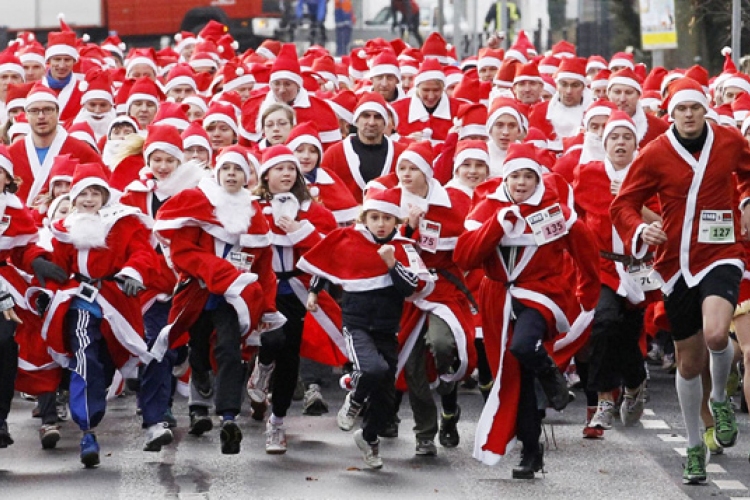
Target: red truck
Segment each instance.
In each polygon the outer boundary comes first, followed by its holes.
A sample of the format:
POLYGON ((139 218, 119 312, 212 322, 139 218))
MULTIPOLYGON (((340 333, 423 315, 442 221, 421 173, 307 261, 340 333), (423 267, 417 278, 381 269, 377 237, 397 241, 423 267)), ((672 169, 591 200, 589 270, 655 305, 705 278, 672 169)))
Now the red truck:
POLYGON ((269 18, 281 18, 290 0, 38 0, 34 1, 0 0, 0 25, 5 25, 11 37, 19 31, 35 31, 43 41, 47 32, 59 29, 58 14, 63 13, 68 24, 79 33, 88 33, 92 40, 102 40, 109 33, 117 33, 126 43, 138 45, 153 44, 164 36, 171 36, 179 31, 192 31, 196 33, 211 19, 230 26, 230 31, 243 47, 256 46, 264 39, 275 35, 268 22, 269 18))

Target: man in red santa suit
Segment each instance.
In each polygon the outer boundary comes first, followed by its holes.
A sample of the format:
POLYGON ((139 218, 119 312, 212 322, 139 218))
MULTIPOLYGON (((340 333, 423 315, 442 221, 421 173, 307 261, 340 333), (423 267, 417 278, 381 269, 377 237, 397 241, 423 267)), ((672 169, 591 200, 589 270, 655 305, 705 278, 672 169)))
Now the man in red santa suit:
POLYGON ((677 358, 676 386, 687 434, 687 459, 682 480, 690 485, 705 482, 708 450, 702 439, 700 418, 703 392, 701 374, 710 357, 711 385, 711 409, 715 419, 715 437, 720 445, 727 447, 735 445, 738 432, 731 404, 726 394, 726 382, 732 366, 733 349, 728 333, 739 294, 739 285, 743 274, 745 253, 740 238, 750 233, 750 147, 736 130, 709 123, 704 118, 709 109, 708 100, 700 84, 686 76, 669 84, 665 105, 675 125, 643 149, 635 160, 610 208, 612 221, 622 240, 636 258, 642 258, 651 246, 655 247, 654 271, 663 282, 664 304, 672 330, 677 358), (658 196, 662 209, 663 222, 645 222, 640 209, 654 195, 658 196), (737 189, 740 194, 741 218, 735 203, 737 189))
POLYGON ((9 148, 15 169, 15 174, 22 179, 17 195, 27 206, 34 206, 37 196, 44 193, 49 185, 48 178, 55 157, 62 154, 69 154, 83 163, 101 163, 101 158, 89 145, 82 141, 69 136, 59 124, 59 104, 55 92, 38 82, 28 94, 24 108, 32 132, 23 139, 16 142, 9 148))
POLYGON ((110 125, 117 115, 114 106, 114 100, 112 92, 112 81, 109 72, 94 68, 87 72, 85 80, 79 82, 78 87, 83 93, 81 97, 81 109, 73 121, 73 123, 85 122, 89 124, 94 132, 96 141, 100 141, 107 134, 110 125))
POLYGON ((273 64, 269 81, 269 90, 264 94, 257 95, 245 101, 242 107, 242 120, 241 135, 246 141, 257 142, 262 138, 262 132, 261 117, 265 108, 275 102, 287 103, 295 109, 297 123, 312 121, 318 125, 320 138, 325 149, 341 140, 341 135, 336 114, 326 102, 310 94, 304 87, 299 63, 294 44, 285 44, 273 64))
POLYGON ((9 84, 19 84, 24 82, 25 78, 24 70, 21 62, 19 58, 9 52, 0 53, 0 123, 5 123, 8 118, 6 99, 9 84))
POLYGON ((78 113, 81 107, 81 96, 83 92, 78 89, 78 82, 73 73, 73 69, 79 58, 76 42, 76 35, 73 31, 49 32, 45 56, 46 62, 49 68, 42 82, 53 91, 59 104, 59 119, 64 122, 74 118, 78 113))
POLYGON ((397 131, 402 136, 407 136, 415 140, 429 140, 434 143, 444 141, 453 126, 453 119, 456 115, 462 102, 449 97, 445 92, 446 78, 441 65, 436 58, 427 58, 421 65, 414 81, 415 91, 413 96, 394 102, 392 106, 398 115, 398 124, 397 131))
POLYGON ((389 119, 386 102, 380 94, 373 92, 362 94, 354 112, 353 121, 357 129, 356 134, 351 134, 342 141, 333 145, 325 152, 321 165, 332 170, 343 182, 352 194, 357 202, 361 204, 363 200, 363 192, 369 181, 393 172, 397 159, 406 148, 404 145, 392 141, 385 133, 389 119))
POLYGON ((401 85, 401 72, 396 54, 388 50, 384 50, 372 60, 372 64, 368 76, 372 83, 371 91, 380 93, 386 101, 390 103, 406 98, 407 96, 401 85))
POLYGON ((610 75, 607 85, 607 98, 617 105, 618 109, 627 113, 634 122, 637 130, 638 148, 642 149, 650 142, 663 133, 669 128, 668 123, 653 115, 647 115, 643 110, 640 100, 642 92, 641 80, 631 68, 624 68, 610 75))

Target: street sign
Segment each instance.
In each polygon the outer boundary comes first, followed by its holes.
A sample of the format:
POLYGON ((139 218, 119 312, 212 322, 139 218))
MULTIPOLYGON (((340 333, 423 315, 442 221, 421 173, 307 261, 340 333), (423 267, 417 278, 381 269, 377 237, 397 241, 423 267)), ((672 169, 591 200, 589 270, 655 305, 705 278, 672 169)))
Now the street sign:
POLYGON ((649 50, 673 49, 678 47, 676 25, 674 0, 639 0, 641 26, 642 50, 649 50))

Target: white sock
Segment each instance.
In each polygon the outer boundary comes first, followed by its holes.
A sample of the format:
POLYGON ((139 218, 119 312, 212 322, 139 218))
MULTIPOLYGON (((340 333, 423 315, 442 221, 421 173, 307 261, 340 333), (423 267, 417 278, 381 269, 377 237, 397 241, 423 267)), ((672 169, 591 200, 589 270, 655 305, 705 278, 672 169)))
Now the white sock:
POLYGON ((710 368, 712 380, 712 386, 711 397, 714 402, 724 402, 726 399, 726 383, 732 367, 732 363, 734 356, 734 349, 732 341, 729 340, 726 348, 720 351, 709 350, 710 354, 710 368))
POLYGON ((690 380, 683 378, 678 370, 675 383, 681 409, 686 428, 688 447, 692 448, 702 443, 700 414, 702 401, 702 384, 700 375, 690 380))
POLYGON ((279 417, 274 414, 272 414, 269 419, 269 422, 274 426, 278 427, 282 426, 284 421, 283 417, 279 417))

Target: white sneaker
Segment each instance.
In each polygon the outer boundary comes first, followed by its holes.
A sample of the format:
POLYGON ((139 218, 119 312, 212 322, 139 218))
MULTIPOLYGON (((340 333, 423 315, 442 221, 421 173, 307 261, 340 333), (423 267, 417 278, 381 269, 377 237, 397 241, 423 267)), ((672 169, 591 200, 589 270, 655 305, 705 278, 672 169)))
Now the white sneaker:
POLYGON ((155 452, 161 451, 162 446, 170 444, 173 440, 173 435, 171 431, 165 423, 161 422, 152 425, 146 429, 146 442, 143 449, 144 451, 155 452))
POLYGON ((620 409, 620 417, 624 426, 633 426, 639 421, 643 413, 644 405, 644 391, 645 381, 637 389, 635 393, 630 393, 629 389, 625 389, 622 403, 620 409))
POLYGON ((377 469, 381 469, 383 465, 382 459, 379 455, 379 440, 375 443, 371 444, 366 441, 363 436, 363 432, 360 428, 353 435, 355 442, 363 454, 363 460, 370 468, 377 469))
POLYGON ((266 427, 266 454, 284 454, 287 450, 287 444, 284 426, 282 425, 277 426, 268 421, 266 427))
POLYGON ((600 400, 596 412, 589 423, 588 427, 608 430, 612 428, 612 424, 614 411, 614 404, 612 401, 600 400))
POLYGON ((271 363, 270 365, 264 365, 259 362, 258 358, 256 358, 255 366, 247 384, 247 393, 251 400, 256 403, 262 403, 266 401, 270 380, 275 367, 275 363, 271 363))
POLYGON ((349 431, 354 427, 356 418, 361 411, 362 405, 351 400, 352 392, 346 394, 345 400, 337 415, 337 422, 340 429, 345 431, 349 431))

